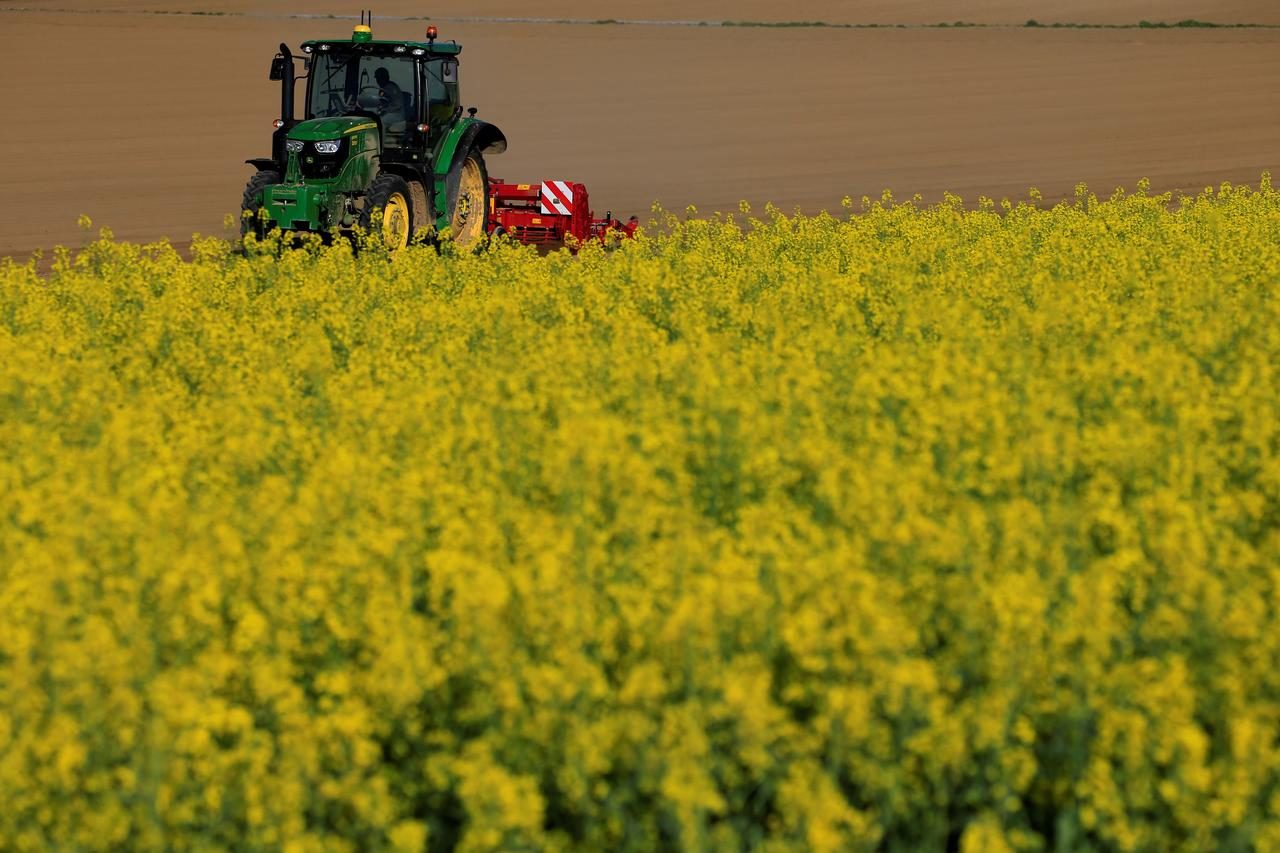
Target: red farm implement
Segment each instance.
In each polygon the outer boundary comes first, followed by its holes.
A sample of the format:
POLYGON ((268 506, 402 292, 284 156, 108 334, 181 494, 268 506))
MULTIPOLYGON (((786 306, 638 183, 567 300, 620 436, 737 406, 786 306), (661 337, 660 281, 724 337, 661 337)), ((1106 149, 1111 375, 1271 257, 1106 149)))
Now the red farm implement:
POLYGON ((633 216, 625 223, 613 218, 611 212, 597 220, 590 207, 587 189, 583 184, 563 181, 547 181, 529 184, 510 184, 492 177, 489 181, 490 205, 488 231, 492 234, 504 234, 521 243, 550 247, 567 245, 571 247, 592 240, 604 240, 611 234, 625 238, 633 237, 639 221, 633 216))

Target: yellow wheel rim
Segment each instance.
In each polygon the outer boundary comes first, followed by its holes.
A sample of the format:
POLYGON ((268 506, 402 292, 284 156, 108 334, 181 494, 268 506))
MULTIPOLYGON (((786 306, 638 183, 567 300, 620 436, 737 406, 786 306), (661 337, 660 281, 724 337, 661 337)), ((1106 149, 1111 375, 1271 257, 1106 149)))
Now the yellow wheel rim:
POLYGON ((451 224, 454 241, 460 245, 470 245, 482 236, 486 212, 484 208, 485 192, 484 181, 478 162, 468 156, 463 165, 459 182, 457 198, 451 224))
POLYGON ((410 218, 408 202, 401 193, 393 193, 388 200, 383 209, 382 233, 384 241, 388 248, 394 251, 402 249, 408 245, 410 230, 410 218))

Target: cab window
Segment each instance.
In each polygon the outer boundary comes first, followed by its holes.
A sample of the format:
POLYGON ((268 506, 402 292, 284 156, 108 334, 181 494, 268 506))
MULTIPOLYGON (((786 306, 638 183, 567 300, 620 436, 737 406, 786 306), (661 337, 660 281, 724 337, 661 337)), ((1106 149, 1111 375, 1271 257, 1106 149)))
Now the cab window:
POLYGON ((366 54, 335 53, 321 53, 315 57, 308 85, 308 118, 371 114, 377 115, 382 122, 385 145, 400 145, 415 121, 418 109, 413 60, 407 57, 378 56, 366 54))
POLYGON ((454 118, 459 102, 457 61, 453 59, 433 59, 423 63, 424 88, 428 110, 428 121, 431 126, 435 127, 447 124, 454 118))

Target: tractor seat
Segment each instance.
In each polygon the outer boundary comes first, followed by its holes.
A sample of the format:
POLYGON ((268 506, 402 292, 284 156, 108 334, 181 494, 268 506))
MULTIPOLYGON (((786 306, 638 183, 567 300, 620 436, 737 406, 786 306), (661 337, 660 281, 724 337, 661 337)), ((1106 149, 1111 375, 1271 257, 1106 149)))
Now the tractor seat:
POLYGON ((403 146, 409 124, 409 118, 414 114, 412 110, 412 95, 408 93, 402 93, 403 100, 402 111, 389 111, 383 115, 386 144, 394 147, 403 146))
POLYGON ((404 142, 409 123, 409 119, 412 114, 412 94, 402 93, 403 101, 399 109, 388 109, 380 116, 384 126, 384 140, 385 144, 395 147, 401 146, 404 142))

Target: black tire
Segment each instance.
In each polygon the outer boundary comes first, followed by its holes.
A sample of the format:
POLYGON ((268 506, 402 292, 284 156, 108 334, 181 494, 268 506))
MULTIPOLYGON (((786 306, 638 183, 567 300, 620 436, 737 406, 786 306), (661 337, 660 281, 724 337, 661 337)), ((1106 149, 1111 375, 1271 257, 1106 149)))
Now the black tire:
MULTIPOLYGON (((413 207, 412 196, 405 180, 399 176, 388 172, 381 172, 370 185, 365 195, 364 205, 359 217, 359 225, 372 237, 372 224, 375 212, 386 209, 389 201, 398 195, 407 205, 409 223, 405 245, 412 239, 419 214, 413 207)), ((389 246, 394 250, 403 246, 389 246)))
POLYGON ((260 170, 249 179, 242 197, 241 216, 241 237, 253 233, 260 240, 275 226, 260 219, 258 213, 263 208, 263 191, 266 187, 282 183, 281 175, 275 170, 260 170))
POLYGON ((487 170, 482 153, 477 149, 473 148, 463 157, 456 158, 447 176, 446 183, 447 207, 450 227, 453 232, 453 240, 460 246, 480 245, 486 235, 489 205, 489 188, 487 170), (480 187, 469 200, 468 222, 471 212, 479 213, 480 225, 477 232, 464 239, 459 239, 459 229, 454 227, 458 219, 458 206, 463 175, 467 171, 467 163, 474 163, 479 175, 480 187))

